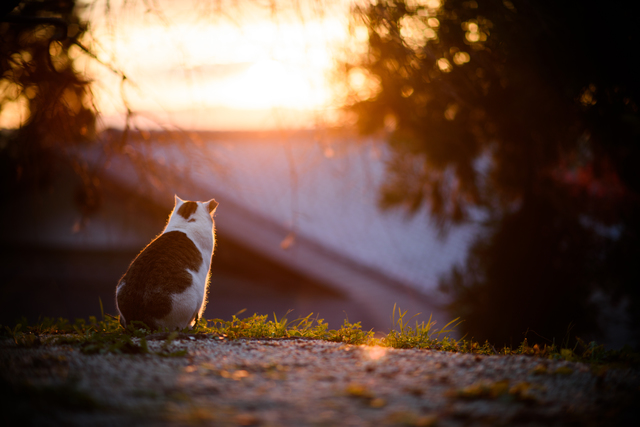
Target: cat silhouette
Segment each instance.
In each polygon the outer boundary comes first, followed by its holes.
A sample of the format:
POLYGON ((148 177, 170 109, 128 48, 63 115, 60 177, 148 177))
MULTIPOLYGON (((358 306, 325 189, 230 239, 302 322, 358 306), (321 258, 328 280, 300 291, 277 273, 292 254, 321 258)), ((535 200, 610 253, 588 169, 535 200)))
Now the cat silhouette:
POLYGON ((215 222, 213 218, 218 204, 214 199, 204 202, 184 201, 176 195, 174 208, 163 232, 144 248, 132 262, 116 286, 116 304, 120 317, 120 322, 124 328, 133 321, 142 322, 152 330, 168 328, 170 330, 181 329, 193 326, 203 314, 206 304, 206 299, 210 277, 210 264, 215 245, 215 222))

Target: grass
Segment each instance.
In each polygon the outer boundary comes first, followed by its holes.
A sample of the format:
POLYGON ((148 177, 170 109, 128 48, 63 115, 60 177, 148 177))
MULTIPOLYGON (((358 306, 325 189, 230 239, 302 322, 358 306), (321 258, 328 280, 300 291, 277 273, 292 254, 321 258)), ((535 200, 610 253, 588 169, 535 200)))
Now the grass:
POLYGON ((455 319, 438 329, 431 316, 427 322, 410 321, 418 315, 408 318, 406 312, 395 306, 391 318, 393 327, 384 337, 376 338, 373 330, 363 330, 360 322, 350 323, 347 317, 339 329, 329 329, 328 324, 313 314, 293 320, 288 319, 289 312, 281 318, 255 314, 244 318, 238 317, 244 310, 236 314, 228 321, 220 319, 199 319, 194 328, 171 332, 166 330, 160 337, 164 340, 160 351, 150 352, 147 342, 149 333, 144 324, 134 322, 125 329, 121 326, 117 317, 104 313, 100 300, 102 321, 91 315, 88 320, 78 318, 72 323, 66 318, 46 318, 30 326, 24 318, 13 327, 0 327, 0 334, 10 338, 20 347, 30 347, 51 343, 77 345, 84 354, 118 353, 123 354, 153 354, 165 357, 178 357, 186 355, 186 350, 170 351, 171 342, 185 333, 195 338, 212 337, 223 340, 256 339, 308 338, 357 345, 379 346, 404 349, 413 348, 486 355, 525 355, 542 358, 586 362, 595 365, 609 363, 640 364, 640 356, 629 348, 610 352, 594 342, 587 343, 577 337, 575 347, 569 348, 554 345, 530 346, 526 339, 516 348, 504 347, 499 351, 488 342, 482 343, 469 339, 454 339, 450 335, 462 321, 455 319))

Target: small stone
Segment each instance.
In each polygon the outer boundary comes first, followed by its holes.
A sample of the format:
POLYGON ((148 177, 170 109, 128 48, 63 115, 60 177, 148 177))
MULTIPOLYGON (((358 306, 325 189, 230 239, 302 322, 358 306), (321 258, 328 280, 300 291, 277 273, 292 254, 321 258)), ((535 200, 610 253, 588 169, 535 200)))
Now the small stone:
POLYGON ((570 375, 575 371, 571 368, 566 366, 564 366, 557 368, 554 372, 554 374, 559 375, 570 375))
POLYGON ((532 369, 530 373, 534 375, 540 375, 547 374, 548 372, 548 370, 546 366, 542 364, 538 364, 537 366, 532 369))
POLYGON ((349 396, 363 398, 372 399, 373 395, 364 385, 352 383, 348 385, 345 391, 349 396))
POLYGON ((387 403, 385 399, 379 398, 373 398, 370 403, 370 407, 375 408, 381 408, 385 406, 386 406, 387 403))
POLYGON ((244 426, 252 426, 259 425, 261 421, 260 420, 259 418, 251 414, 240 414, 236 416, 234 420, 237 425, 244 426))
POLYGON ((415 423, 415 427, 431 427, 435 425, 437 421, 437 416, 433 415, 425 415, 427 416, 422 416, 417 419, 415 423))

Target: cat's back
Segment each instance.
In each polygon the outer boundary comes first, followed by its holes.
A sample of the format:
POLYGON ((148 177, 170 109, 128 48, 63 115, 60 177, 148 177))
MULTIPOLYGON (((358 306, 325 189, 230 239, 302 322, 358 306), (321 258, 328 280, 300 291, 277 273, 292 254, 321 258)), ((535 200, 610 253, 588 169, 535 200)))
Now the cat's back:
POLYGON ((183 231, 170 231, 162 234, 148 245, 134 260, 125 274, 120 281, 117 291, 117 302, 119 309, 127 319, 133 319, 142 321, 152 328, 156 327, 155 320, 165 318, 172 310, 172 295, 179 294, 185 291, 192 285, 193 277, 191 273, 199 270, 204 262, 201 252, 192 240, 183 231))
MULTIPOLYGON (((189 276, 185 269, 197 271, 203 263, 202 254, 193 241, 182 231, 171 231, 162 234, 148 245, 134 260, 122 279, 135 286, 147 287, 152 277, 178 279, 189 276)), ((170 281, 173 285, 166 284, 171 288, 176 288, 176 292, 180 292, 179 288, 184 285, 180 279, 176 281, 170 281)))

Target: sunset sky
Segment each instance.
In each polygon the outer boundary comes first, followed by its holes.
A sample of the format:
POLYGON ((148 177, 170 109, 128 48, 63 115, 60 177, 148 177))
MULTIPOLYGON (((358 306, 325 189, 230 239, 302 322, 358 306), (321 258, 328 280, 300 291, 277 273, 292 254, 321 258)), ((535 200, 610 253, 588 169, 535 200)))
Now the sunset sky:
MULTIPOLYGON (((132 110, 141 112, 162 124, 174 124, 188 128, 228 130, 293 127, 311 127, 319 120, 330 119, 340 91, 329 79, 336 59, 349 39, 349 8, 352 2, 339 0, 297 2, 291 1, 279 2, 285 8, 273 13, 266 2, 252 1, 236 2, 209 2, 159 0, 157 11, 147 11, 144 2, 139 1, 134 6, 111 3, 111 9, 107 15, 102 1, 86 9, 84 16, 91 22, 90 44, 101 60, 125 72, 130 81, 121 93, 120 78, 105 67, 78 55, 81 66, 94 81, 94 92, 105 126, 121 124, 124 111, 121 94, 127 99, 132 110)), ((366 31, 351 29, 357 40, 366 41, 366 31)), ((153 122, 142 119, 140 123, 153 126, 153 122)))

